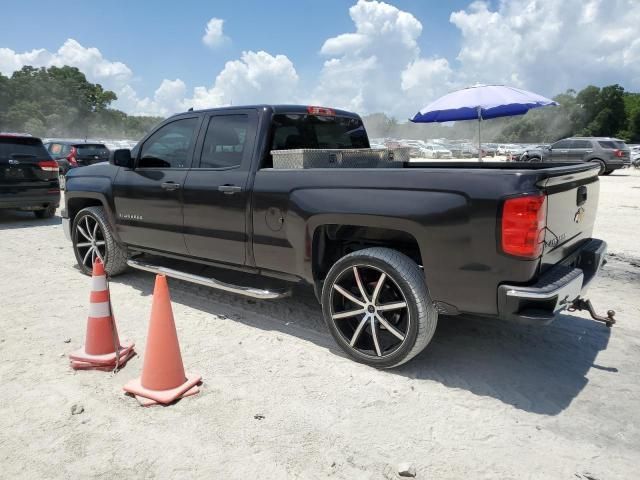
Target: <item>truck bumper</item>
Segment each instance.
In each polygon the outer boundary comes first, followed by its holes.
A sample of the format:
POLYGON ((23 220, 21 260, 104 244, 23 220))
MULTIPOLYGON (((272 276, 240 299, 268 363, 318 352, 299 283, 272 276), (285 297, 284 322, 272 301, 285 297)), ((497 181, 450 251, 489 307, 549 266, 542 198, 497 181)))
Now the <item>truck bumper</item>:
POLYGON ((501 319, 523 323, 543 325, 547 324, 554 320, 558 313, 570 306, 575 299, 581 295, 602 266, 605 260, 606 250, 606 242, 596 239, 592 239, 562 262, 545 272, 535 284, 527 286, 515 285, 501 285, 498 289, 498 305, 499 315, 501 319))

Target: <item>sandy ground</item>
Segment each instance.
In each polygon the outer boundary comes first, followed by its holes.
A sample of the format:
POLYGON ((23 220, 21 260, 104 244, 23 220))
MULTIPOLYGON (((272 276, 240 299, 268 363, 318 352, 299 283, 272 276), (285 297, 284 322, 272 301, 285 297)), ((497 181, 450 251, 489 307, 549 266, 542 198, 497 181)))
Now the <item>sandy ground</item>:
POLYGON ((83 344, 90 282, 76 270, 70 245, 64 239, 59 219, 37 220, 27 213, 0 213, 0 380, 0 465, 2 478, 171 478, 252 479, 319 478, 370 479, 395 478, 398 463, 412 462, 420 479, 632 479, 640 472, 640 272, 640 171, 626 170, 603 179, 596 235, 610 243, 609 262, 589 293, 599 311, 615 308, 620 323, 610 330, 582 315, 564 315, 548 328, 533 328, 467 318, 442 319, 431 346, 406 366, 392 371, 378 371, 352 362, 339 351, 323 325, 320 310, 309 290, 300 290, 288 301, 260 303, 170 279, 174 310, 186 368, 205 377, 201 393, 169 407, 143 408, 121 391, 122 384, 141 373, 153 275, 135 271, 116 278, 111 287, 121 337, 135 339, 139 354, 118 374, 70 371, 66 354, 83 344), (71 415, 72 405, 82 405, 84 413, 71 415))

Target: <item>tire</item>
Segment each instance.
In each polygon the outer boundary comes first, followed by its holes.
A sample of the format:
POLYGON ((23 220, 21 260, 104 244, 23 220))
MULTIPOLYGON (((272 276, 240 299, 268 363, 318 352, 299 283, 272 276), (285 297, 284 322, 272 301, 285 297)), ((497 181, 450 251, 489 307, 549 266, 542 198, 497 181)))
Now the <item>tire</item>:
POLYGON ((322 305, 324 318, 328 328, 339 346, 356 361, 378 368, 392 368, 409 361, 424 349, 431 340, 436 329, 438 314, 431 300, 423 274, 417 264, 404 254, 388 248, 377 247, 361 250, 344 256, 333 265, 324 281, 322 293, 322 305), (383 310, 377 310, 381 307, 388 307, 383 310))
POLYGON ((597 159, 593 159, 595 160, 591 160, 592 163, 599 164, 600 168, 598 175, 602 175, 605 173, 606 169, 606 165, 603 160, 597 159))
POLYGON ((127 251, 117 243, 112 233, 110 224, 102 207, 94 206, 82 209, 74 218, 71 234, 74 252, 79 267, 84 274, 91 275, 93 260, 98 256, 102 257, 106 273, 110 276, 115 276, 127 270, 127 251))
POLYGON ((55 212, 57 208, 55 205, 50 205, 45 208, 46 209, 38 210, 34 210, 34 215, 39 219, 45 219, 52 218, 55 214, 55 212))

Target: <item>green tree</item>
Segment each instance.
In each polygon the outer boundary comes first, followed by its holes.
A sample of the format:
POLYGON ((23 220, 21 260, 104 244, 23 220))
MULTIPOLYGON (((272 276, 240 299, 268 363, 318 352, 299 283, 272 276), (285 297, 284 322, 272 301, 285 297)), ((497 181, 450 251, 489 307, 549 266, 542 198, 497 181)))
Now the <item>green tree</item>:
POLYGON ((81 71, 74 67, 65 66, 61 67, 39 68, 27 66, 13 73, 10 78, 0 75, 0 130, 22 131, 41 136, 60 137, 100 137, 139 138, 144 135, 149 128, 161 119, 153 117, 131 117, 119 111, 110 108, 111 103, 117 99, 115 93, 104 89, 101 85, 89 82, 81 71))

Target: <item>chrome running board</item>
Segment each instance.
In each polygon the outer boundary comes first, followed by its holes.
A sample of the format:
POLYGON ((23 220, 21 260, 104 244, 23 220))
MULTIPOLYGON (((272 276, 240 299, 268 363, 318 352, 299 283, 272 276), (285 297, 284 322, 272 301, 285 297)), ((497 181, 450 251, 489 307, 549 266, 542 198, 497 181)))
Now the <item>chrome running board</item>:
POLYGON ((258 299, 280 299, 290 296, 291 292, 290 290, 275 291, 262 289, 251 287, 239 286, 222 282, 215 279, 192 274, 161 266, 154 265, 136 260, 130 259, 126 262, 130 267, 148 272, 165 275, 169 277, 233 293, 258 299))

